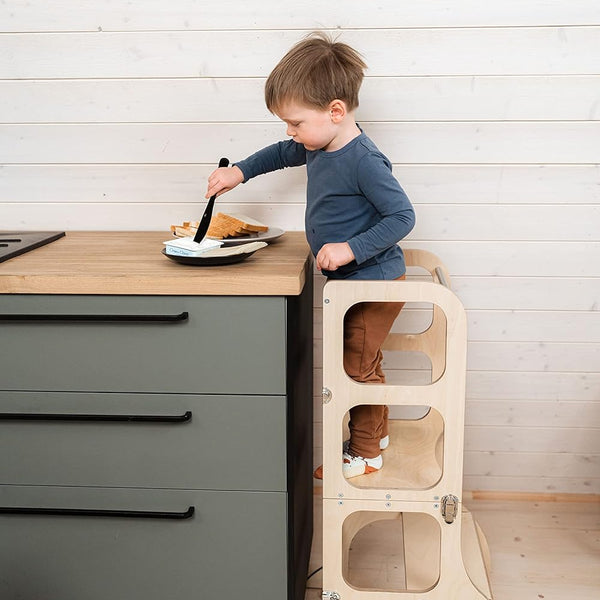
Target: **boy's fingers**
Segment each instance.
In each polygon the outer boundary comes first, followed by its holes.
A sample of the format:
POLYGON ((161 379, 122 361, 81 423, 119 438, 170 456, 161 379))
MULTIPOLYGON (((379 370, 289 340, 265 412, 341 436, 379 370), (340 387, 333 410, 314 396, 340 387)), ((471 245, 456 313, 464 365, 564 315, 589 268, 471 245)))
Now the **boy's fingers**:
POLYGON ((215 181, 217 182, 209 182, 209 186, 205 197, 209 198, 216 193, 220 192, 223 188, 222 183, 221 185, 220 181, 215 181))
POLYGON ((324 252, 320 251, 317 255, 316 260, 317 268, 320 270, 324 269, 328 269, 329 262, 328 261, 326 257, 324 252))
POLYGON ((207 192, 205 196, 207 198, 215 194, 215 190, 220 191, 223 187, 220 181, 218 170, 214 170, 209 176, 207 182, 207 192))

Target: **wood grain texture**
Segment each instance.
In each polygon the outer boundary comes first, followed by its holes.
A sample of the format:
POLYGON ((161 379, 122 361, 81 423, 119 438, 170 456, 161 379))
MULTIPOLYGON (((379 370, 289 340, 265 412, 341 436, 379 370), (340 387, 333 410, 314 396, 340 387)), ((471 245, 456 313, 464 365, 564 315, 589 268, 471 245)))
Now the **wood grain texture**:
POLYGON ((53 243, 0 264, 0 293, 47 294, 233 295, 298 295, 303 288, 309 263, 308 247, 303 233, 288 232, 277 242, 261 250, 241 263, 219 267, 192 267, 175 263, 161 254, 162 242, 169 239, 170 232, 67 232, 66 236, 53 243))
MULTIPOLYGON (((209 3, 192 0, 82 3, 75 0, 0 2, 0 230, 164 230, 171 223, 192 219, 203 205, 206 179, 221 154, 237 161, 263 145, 285 138, 285 127, 264 107, 263 86, 267 74, 285 51, 310 30, 323 28, 362 51, 368 65, 356 118, 392 161, 395 174, 416 208, 417 224, 405 247, 431 249, 448 265, 456 293, 468 312, 467 439, 478 443, 466 462, 465 483, 472 489, 600 493, 600 477, 589 478, 600 448, 582 454, 571 450, 598 428, 600 387, 598 363, 600 154, 599 57, 600 16, 597 0, 508 0, 496 4, 470 0, 437 0, 431 3, 348 0, 343 8, 314 2, 209 3), (515 452, 490 450, 508 444, 508 429, 514 428, 521 445, 515 452), (565 453, 544 452, 554 437, 565 453), (483 431, 491 434, 487 448, 483 431)), ((224 210, 237 211, 291 232, 304 229, 306 170, 287 169, 241 186, 218 200, 224 210)), ((406 363, 390 358, 386 365, 391 381, 426 381, 430 374, 412 357, 406 363)), ((321 365, 315 361, 314 379, 317 435, 320 427, 321 365)), ((322 276, 314 270, 316 321, 321 322, 322 276)), ((420 327, 423 321, 415 312, 402 326, 420 327)), ((266 256, 258 253, 243 266, 255 266, 266 256)))
MULTIPOLYGON (((292 45, 312 30, 290 29, 264 30, 252 28, 248 30, 96 32, 40 33, 35 35, 16 33, 0 37, 0 54, 9 53, 13 60, 0 63, 0 79, 186 77, 266 77, 273 67, 292 45)), ((600 40, 600 27, 596 24, 588 26, 568 27, 492 27, 470 28, 381 28, 376 30, 346 29, 341 38, 364 55, 371 76, 419 75, 438 76, 459 75, 539 75, 554 74, 593 75, 598 73, 600 59, 592 50, 600 40), (484 47, 486 52, 473 50, 484 47)))
MULTIPOLYGON (((135 209, 139 211, 158 205, 162 211, 179 210, 178 205, 196 204, 206 188, 206 179, 215 167, 212 163, 139 165, 127 164, 5 164, 0 171, 0 194, 10 203, 69 204, 72 210, 94 210, 79 204, 104 206, 108 204, 142 204, 135 209)), ((524 210, 550 210, 549 204, 567 212, 572 205, 600 205, 600 165, 475 165, 443 164, 433 165, 412 163, 394 165, 392 170, 417 208, 420 227, 426 204, 434 204, 442 214, 448 210, 444 205, 468 205, 480 213, 488 205, 510 205, 509 210, 516 211, 516 205, 531 205, 524 210)), ((219 201, 249 204, 267 204, 272 212, 295 203, 304 206, 306 191, 306 174, 304 169, 289 169, 254 179, 249 185, 238 187, 219 201)), ((143 221, 155 229, 162 227, 158 214, 148 215, 143 221)), ((32 220, 37 210, 50 211, 52 206, 30 207, 22 206, 23 210, 32 212, 26 219, 32 220)), ((543 230, 542 224, 536 221, 533 233, 543 230)), ((106 224, 111 215, 107 210, 106 224)))
MULTIPOLYGON (((138 164, 157 163, 213 163, 216 156, 230 156, 234 160, 247 156, 262 147, 285 139, 285 129, 280 123, 236 124, 208 123, 119 123, 111 124, 50 123, 46 124, 0 124, 0 161, 9 164, 36 163, 125 163, 138 164)), ((394 163, 466 163, 543 164, 552 163, 575 164, 600 162, 600 150, 596 141, 600 135, 600 122, 519 122, 362 122, 363 130, 377 142, 380 149, 394 163)))
MULTIPOLYGON (((8 80, 0 81, 0 98, 11 98, 3 107, 2 121, 6 123, 135 122, 277 122, 277 117, 269 112, 263 102, 265 77, 155 78, 128 79, 60 79, 8 80), (36 101, 41 95, 46 101, 42 104, 36 101)), ((578 120, 598 120, 600 116, 597 93, 600 78, 596 75, 458 76, 429 77, 425 76, 376 77, 367 74, 361 88, 361 102, 356 114, 359 122, 420 121, 464 121, 515 120, 519 121, 578 120)))
POLYGON ((35 0, 26 3, 0 5, 0 20, 5 31, 91 31, 182 30, 247 29, 250 23, 256 29, 282 29, 293 25, 300 28, 335 27, 342 28, 389 27, 391 22, 400 24, 404 27, 447 27, 549 25, 585 25, 597 19, 597 4, 592 0, 575 0, 567 6, 560 0, 527 1, 511 0, 486 6, 477 0, 463 0, 458 4, 450 0, 440 0, 415 7, 392 0, 378 0, 367 5, 361 0, 347 0, 342 12, 336 6, 319 3, 317 12, 311 2, 283 4, 277 0, 264 0, 259 3, 241 3, 237 0, 222 0, 218 5, 194 0, 177 0, 177 11, 160 0, 145 0, 142 4, 128 3, 115 10, 114 4, 108 0, 99 1, 91 5, 74 0, 63 0, 49 4, 41 0, 35 0))
MULTIPOLYGON (((490 552, 491 562, 490 580, 495 600, 529 600, 542 597, 547 600, 596 600, 600 582, 597 566, 600 559, 600 504, 598 496, 569 494, 526 494, 510 493, 504 494, 479 492, 465 495, 466 505, 485 533, 490 552)), ((395 559, 389 550, 395 546, 397 528, 378 529, 377 543, 355 545, 353 563, 364 567, 354 575, 374 586, 382 586, 390 582, 390 566, 395 559)), ((322 533, 321 495, 319 489, 315 489, 315 542, 311 559, 311 572, 322 565, 321 537, 322 533)), ((306 600, 317 600, 321 598, 321 571, 308 581, 306 600)))

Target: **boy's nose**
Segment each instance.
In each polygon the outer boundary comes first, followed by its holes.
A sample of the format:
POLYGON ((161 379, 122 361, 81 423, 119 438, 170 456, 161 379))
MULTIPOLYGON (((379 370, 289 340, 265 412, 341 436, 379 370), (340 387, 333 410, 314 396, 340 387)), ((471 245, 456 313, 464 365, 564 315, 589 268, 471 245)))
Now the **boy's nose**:
POLYGON ((295 129, 288 125, 286 133, 289 136, 293 137, 295 134, 295 129))

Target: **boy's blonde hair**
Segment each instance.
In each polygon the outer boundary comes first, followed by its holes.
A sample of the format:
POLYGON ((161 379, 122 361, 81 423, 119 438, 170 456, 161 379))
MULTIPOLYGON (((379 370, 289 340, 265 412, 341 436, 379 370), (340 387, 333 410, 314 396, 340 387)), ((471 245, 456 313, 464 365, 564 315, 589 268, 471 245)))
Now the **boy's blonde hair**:
POLYGON ((323 32, 313 32, 290 49, 271 72, 265 84, 265 99, 267 107, 272 113, 277 112, 286 102, 294 102, 312 108, 325 110, 333 99, 339 99, 345 102, 349 111, 358 107, 358 94, 367 66, 357 51, 346 44, 334 41, 323 32))

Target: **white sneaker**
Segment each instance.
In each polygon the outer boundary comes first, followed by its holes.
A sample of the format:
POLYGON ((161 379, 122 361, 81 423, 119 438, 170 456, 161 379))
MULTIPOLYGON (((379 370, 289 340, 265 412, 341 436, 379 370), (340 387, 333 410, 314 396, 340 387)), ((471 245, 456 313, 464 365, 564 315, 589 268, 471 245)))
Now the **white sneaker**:
POLYGON ((355 457, 345 452, 343 454, 343 472, 346 479, 375 472, 381 469, 383 465, 382 455, 380 455, 374 458, 365 458, 358 456, 355 457))
MULTIPOLYGON (((343 470, 345 478, 349 478, 379 470, 383 464, 382 456, 370 459, 365 459, 361 457, 352 457, 348 452, 349 441, 344 442, 343 463, 343 470)), ((314 479, 323 480, 323 466, 321 465, 314 471, 313 475, 314 479)), ((389 443, 389 435, 382 439, 381 443, 386 439, 385 446, 381 449, 385 449, 389 443)))
MULTIPOLYGON (((380 450, 385 450, 389 445, 389 435, 386 435, 386 436, 380 439, 379 446, 380 450)), ((346 440, 343 444, 343 452, 346 453, 349 451, 350 440, 346 440)))

